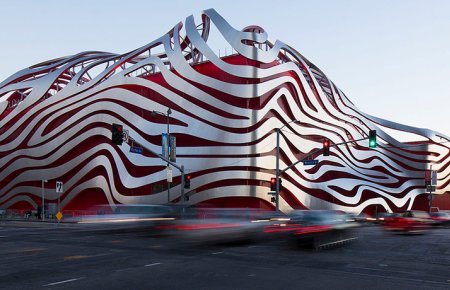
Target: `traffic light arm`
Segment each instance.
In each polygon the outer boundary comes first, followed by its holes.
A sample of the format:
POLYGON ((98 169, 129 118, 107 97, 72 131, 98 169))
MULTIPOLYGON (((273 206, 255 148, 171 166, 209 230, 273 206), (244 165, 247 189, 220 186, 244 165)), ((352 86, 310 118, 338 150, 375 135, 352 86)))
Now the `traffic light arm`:
POLYGON ((293 167, 299 163, 305 160, 311 156, 323 150, 322 147, 321 149, 317 149, 310 153, 306 155, 301 159, 298 160, 289 166, 282 170, 280 170, 278 176, 281 176, 281 174, 293 167))
MULTIPOLYGON (((321 149, 317 149, 304 156, 303 158, 298 160, 284 169, 279 171, 278 175, 276 176, 279 176, 299 163, 302 162, 311 156, 314 155, 319 152, 323 151, 323 148, 319 148, 321 149)), ((369 137, 365 137, 360 139, 342 142, 340 143, 332 144, 330 143, 329 147, 335 147, 341 145, 350 143, 357 142, 369 139, 369 137)))

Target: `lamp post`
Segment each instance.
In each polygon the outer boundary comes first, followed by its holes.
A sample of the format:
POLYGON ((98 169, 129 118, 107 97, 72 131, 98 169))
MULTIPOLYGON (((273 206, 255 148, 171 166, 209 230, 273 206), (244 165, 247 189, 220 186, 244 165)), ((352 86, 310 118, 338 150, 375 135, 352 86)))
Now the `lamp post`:
POLYGON ((280 173, 279 164, 280 152, 279 139, 281 130, 287 125, 291 123, 296 123, 301 121, 298 120, 293 120, 285 124, 280 128, 276 128, 276 188, 275 197, 276 207, 276 211, 279 211, 279 189, 280 181, 279 183, 280 173))
POLYGON ((48 182, 49 181, 44 179, 40 181, 42 186, 41 185, 42 192, 41 190, 42 200, 42 221, 44 221, 45 217, 45 209, 44 211, 45 206, 44 202, 45 198, 44 193, 44 183, 48 182))
MULTIPOLYGON (((168 146, 170 143, 170 122, 169 124, 170 117, 169 117, 172 112, 170 108, 168 108, 167 111, 167 113, 164 113, 159 111, 153 110, 151 114, 153 115, 151 116, 162 115, 167 117, 167 130, 168 146)), ((168 203, 170 203, 170 183, 168 180, 168 203)), ((170 168, 170 165, 171 164, 167 163, 167 168, 170 168)), ((170 160, 170 157, 169 158, 170 160)))

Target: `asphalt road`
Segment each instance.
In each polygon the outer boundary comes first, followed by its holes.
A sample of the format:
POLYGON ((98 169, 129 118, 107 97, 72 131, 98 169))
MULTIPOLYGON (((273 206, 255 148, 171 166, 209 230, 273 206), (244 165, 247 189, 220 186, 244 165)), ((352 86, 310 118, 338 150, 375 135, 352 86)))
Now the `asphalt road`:
POLYGON ((450 229, 435 229, 426 235, 406 235, 390 234, 375 226, 361 228, 358 232, 359 239, 347 245, 316 252, 296 246, 286 240, 228 245, 206 245, 188 246, 178 239, 152 236, 146 228, 106 229, 102 226, 94 226, 87 229, 75 224, 56 224, 33 222, 17 222, 1 221, 0 226, 0 289, 450 289, 450 229))

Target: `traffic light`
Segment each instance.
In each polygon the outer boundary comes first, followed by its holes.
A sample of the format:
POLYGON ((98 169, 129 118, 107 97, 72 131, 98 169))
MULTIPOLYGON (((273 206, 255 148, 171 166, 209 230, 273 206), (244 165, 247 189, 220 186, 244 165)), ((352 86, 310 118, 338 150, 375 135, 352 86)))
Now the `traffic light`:
POLYGON ((375 148, 377 145, 376 134, 376 130, 370 130, 369 133, 369 148, 375 148))
MULTIPOLYGON (((276 178, 271 178, 270 182, 271 186, 271 191, 276 191, 276 178)), ((282 179, 280 178, 278 178, 279 182, 279 191, 283 190, 282 189, 282 179)))
POLYGON ((327 139, 323 141, 323 156, 329 156, 330 152, 330 144, 329 139, 328 141, 327 139))
POLYGON ((271 178, 270 183, 271 187, 271 191, 276 191, 276 178, 271 178))
POLYGON ((118 145, 122 145, 123 141, 123 126, 119 124, 114 124, 113 122, 112 127, 112 143, 118 145))
POLYGON ((191 175, 184 175, 184 187, 185 189, 189 189, 190 187, 190 185, 191 175))

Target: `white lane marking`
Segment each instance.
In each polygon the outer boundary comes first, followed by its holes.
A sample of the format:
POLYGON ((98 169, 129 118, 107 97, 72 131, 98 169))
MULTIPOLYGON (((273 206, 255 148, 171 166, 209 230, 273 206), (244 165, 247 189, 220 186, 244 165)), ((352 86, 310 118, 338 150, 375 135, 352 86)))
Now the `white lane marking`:
POLYGON ((144 265, 144 267, 150 267, 155 266, 163 264, 161 263, 157 262, 159 263, 155 263, 144 265))
POLYGON ((0 238, 6 238, 8 236, 0 236, 0 238))
POLYGON ((82 279, 85 277, 77 277, 79 278, 75 278, 62 281, 51 283, 43 285, 44 286, 50 286, 66 283, 82 279))
POLYGON ((221 254, 224 252, 222 251, 218 252, 211 253, 214 255, 221 254))

